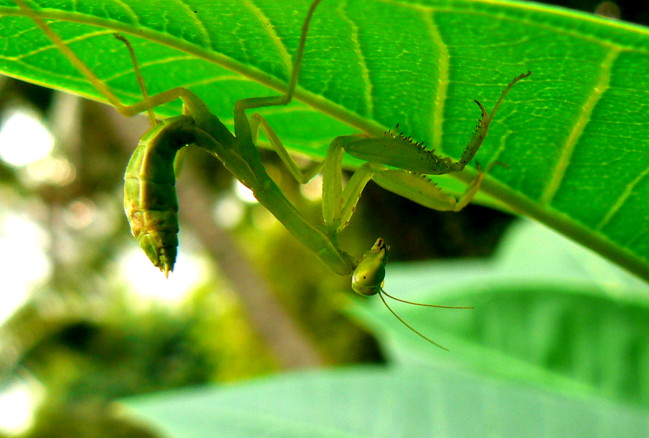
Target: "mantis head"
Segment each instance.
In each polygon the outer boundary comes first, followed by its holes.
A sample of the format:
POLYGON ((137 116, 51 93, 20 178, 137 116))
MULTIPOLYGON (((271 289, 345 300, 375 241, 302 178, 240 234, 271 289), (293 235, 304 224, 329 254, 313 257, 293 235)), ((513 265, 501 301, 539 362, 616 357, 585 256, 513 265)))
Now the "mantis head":
POLYGON ((370 250, 363 255, 352 275, 352 289, 357 293, 364 296, 371 296, 381 292, 385 273, 385 268, 389 247, 382 238, 378 238, 370 250))
POLYGON ((370 250, 363 254, 360 261, 352 274, 352 289, 357 293, 364 296, 370 296, 378 294, 386 307, 396 318, 412 331, 430 343, 444 350, 448 351, 448 349, 430 339, 415 329, 400 317, 388 304, 385 297, 408 304, 420 306, 453 309, 473 309, 473 307, 460 307, 436 305, 419 303, 405 300, 392 296, 383 290, 383 286, 385 274, 385 266, 387 262, 389 247, 382 238, 378 238, 370 250))

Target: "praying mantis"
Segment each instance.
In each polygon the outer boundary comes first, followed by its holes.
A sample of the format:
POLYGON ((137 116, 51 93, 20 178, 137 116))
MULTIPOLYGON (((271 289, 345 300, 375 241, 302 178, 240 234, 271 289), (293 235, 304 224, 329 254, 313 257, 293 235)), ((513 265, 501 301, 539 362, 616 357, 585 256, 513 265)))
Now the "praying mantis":
POLYGON ((230 131, 208 108, 200 98, 188 89, 176 88, 150 96, 138 67, 136 56, 128 40, 118 35, 128 49, 143 99, 132 105, 123 105, 113 93, 24 0, 15 0, 21 9, 119 113, 129 117, 147 111, 152 126, 143 136, 133 153, 125 172, 124 207, 133 234, 152 263, 167 275, 173 270, 177 254, 178 238, 178 204, 175 186, 174 160, 179 150, 190 145, 198 147, 217 158, 230 173, 253 192, 258 201, 266 208, 300 241, 335 273, 352 276, 352 288, 357 294, 369 296, 378 294, 390 312, 414 332, 431 343, 443 348, 410 326, 391 309, 384 296, 410 304, 447 308, 465 308, 414 303, 394 297, 383 290, 389 246, 379 237, 370 250, 357 259, 338 247, 338 236, 349 224, 364 187, 371 180, 386 189, 430 208, 443 211, 459 211, 471 201, 479 189, 485 174, 481 169, 460 198, 444 193, 422 175, 440 175, 461 171, 473 158, 485 139, 490 123, 508 92, 518 81, 529 76, 530 72, 519 75, 506 86, 490 113, 476 100, 482 115, 459 161, 441 156, 396 130, 387 131, 381 138, 358 135, 339 136, 332 141, 323 163, 309 171, 301 171, 268 122, 258 112, 248 116, 248 110, 289 104, 296 89, 310 22, 321 0, 313 1, 305 18, 286 93, 279 96, 244 98, 234 105, 234 132, 230 131), (314 224, 305 219, 268 175, 255 143, 261 130, 295 179, 303 185, 320 171, 323 179, 322 200, 322 224, 314 224), (184 114, 159 121, 154 117, 153 108, 181 98, 184 114), (343 187, 342 160, 345 152, 365 161, 343 187))

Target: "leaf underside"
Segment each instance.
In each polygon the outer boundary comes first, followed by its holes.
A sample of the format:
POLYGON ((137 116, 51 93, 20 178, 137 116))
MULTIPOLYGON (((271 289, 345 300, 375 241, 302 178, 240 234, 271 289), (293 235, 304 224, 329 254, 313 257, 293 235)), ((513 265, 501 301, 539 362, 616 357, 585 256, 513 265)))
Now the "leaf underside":
POLYGON ((127 400, 127 406, 142 419, 152 422, 169 437, 188 438, 211 436, 215 430, 228 437, 262 436, 272 438, 320 437, 324 438, 397 437, 426 436, 445 438, 486 436, 529 438, 614 436, 617 432, 629 437, 645 436, 649 428, 649 422, 645 416, 624 406, 604 402, 571 398, 496 381, 485 381, 450 370, 364 367, 342 370, 306 372, 277 377, 228 388, 208 387, 190 389, 127 400))
MULTIPOLYGON (((458 157, 471 134, 479 113, 471 99, 479 99, 488 109, 513 77, 530 69, 534 74, 510 91, 476 160, 484 164, 498 159, 510 168, 495 167, 484 184, 484 191, 517 211, 533 216, 608 257, 644 278, 649 280, 649 164, 649 29, 531 3, 444 0, 410 1, 324 0, 314 16, 296 97, 301 101, 285 108, 273 108, 263 112, 285 143, 296 151, 322 158, 331 138, 361 130, 377 135, 399 123, 402 132, 445 154, 458 157)), ((73 1, 42 0, 30 2, 75 51, 126 103, 138 100, 139 93, 127 51, 110 35, 116 30, 128 36, 138 55, 151 94, 178 86, 189 87, 206 100, 217 116, 231 123, 233 102, 241 98, 272 94, 283 90, 309 1, 145 0, 127 3, 113 0, 73 1)), ((0 0, 0 73, 99 99, 96 92, 28 18, 23 17, 12 0, 0 0)), ((160 115, 177 115, 180 109, 179 102, 157 109, 160 115)))

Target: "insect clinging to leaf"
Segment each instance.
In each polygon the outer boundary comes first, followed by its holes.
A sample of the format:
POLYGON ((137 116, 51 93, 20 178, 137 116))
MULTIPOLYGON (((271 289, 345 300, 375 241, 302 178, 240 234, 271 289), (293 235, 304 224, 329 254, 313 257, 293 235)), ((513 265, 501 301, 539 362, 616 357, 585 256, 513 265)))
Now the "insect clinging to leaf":
POLYGON ((480 170, 463 195, 458 198, 445 193, 423 175, 440 175, 461 171, 471 161, 482 144, 493 118, 509 90, 520 80, 531 74, 526 72, 514 78, 505 88, 490 113, 478 102, 481 116, 473 134, 458 161, 439 155, 396 130, 387 131, 383 137, 351 135, 337 137, 331 142, 323 163, 314 170, 306 172, 298 167, 268 122, 258 113, 247 116, 247 110, 290 104, 296 89, 309 28, 314 13, 321 0, 314 0, 305 17, 286 93, 279 96, 257 97, 239 100, 234 107, 234 133, 228 129, 196 94, 184 88, 177 88, 149 96, 133 50, 126 38, 117 36, 126 45, 132 59, 135 74, 143 99, 134 105, 123 105, 106 84, 93 73, 25 0, 15 0, 25 15, 30 17, 63 54, 106 99, 123 115, 130 116, 146 111, 153 125, 142 137, 130 160, 125 173, 124 204, 127 217, 133 234, 153 264, 167 275, 174 269, 178 240, 178 205, 175 187, 174 158, 183 147, 192 145, 200 148, 217 158, 230 173, 253 192, 256 198, 300 241, 338 275, 352 275, 352 289, 362 295, 378 295, 391 312, 410 329, 428 341, 439 346, 402 320, 388 305, 385 297, 411 304, 435 307, 448 307, 414 303, 391 296, 382 289, 389 248, 380 237, 368 251, 357 259, 338 247, 338 236, 348 225, 364 188, 370 180, 391 191, 430 208, 445 211, 459 211, 471 201, 479 189, 485 173, 480 170), (290 172, 302 184, 319 172, 323 174, 322 204, 323 224, 314 224, 305 219, 268 175, 257 150, 256 141, 261 129, 290 172), (153 108, 177 99, 182 99, 184 114, 158 121, 153 114, 153 108), (343 187, 342 159, 345 152, 366 161, 343 187))

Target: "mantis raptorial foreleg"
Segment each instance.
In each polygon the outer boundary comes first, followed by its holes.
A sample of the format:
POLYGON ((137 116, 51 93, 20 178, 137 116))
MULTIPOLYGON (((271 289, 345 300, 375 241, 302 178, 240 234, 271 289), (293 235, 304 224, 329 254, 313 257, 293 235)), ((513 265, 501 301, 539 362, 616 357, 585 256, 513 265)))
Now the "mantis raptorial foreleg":
POLYGON ((149 96, 138 68, 136 57, 127 39, 117 36, 127 45, 144 100, 132 105, 122 105, 115 95, 76 55, 36 12, 26 6, 24 0, 16 0, 23 12, 32 19, 71 62, 120 113, 130 116, 147 111, 153 126, 141 139, 130 160, 125 175, 125 210, 134 235, 154 265, 167 274, 173 270, 176 256, 178 225, 174 168, 173 164, 178 151, 187 145, 195 145, 218 158, 231 174, 252 190, 257 199, 300 241, 314 252, 327 266, 340 275, 352 275, 352 289, 362 295, 379 295, 390 311, 413 331, 433 344, 438 345, 407 324, 388 305, 384 296, 411 304, 422 305, 390 296, 382 288, 389 247, 379 238, 369 251, 357 260, 338 247, 338 234, 348 225, 364 187, 372 179, 385 188, 426 206, 439 210, 458 211, 469 203, 479 188, 484 175, 481 171, 458 200, 445 194, 420 175, 440 175, 462 170, 478 151, 486 135, 491 121, 509 89, 529 73, 518 76, 505 88, 490 115, 478 101, 482 115, 475 132, 458 162, 438 155, 396 131, 388 131, 384 137, 341 136, 332 141, 323 164, 306 171, 297 166, 268 122, 257 113, 249 117, 246 111, 264 107, 287 105, 292 99, 297 83, 310 21, 320 0, 313 1, 305 19, 287 90, 285 95, 242 99, 234 105, 234 134, 213 114, 199 97, 187 89, 179 88, 149 96), (255 144, 260 130, 264 133, 291 173, 301 183, 306 182, 321 169, 323 177, 323 225, 309 223, 286 198, 267 173, 255 144), (176 99, 183 101, 183 115, 156 122, 151 109, 176 99), (342 159, 345 152, 367 161, 342 188, 342 159))
POLYGON ((518 82, 532 73, 528 72, 515 77, 506 87, 489 114, 480 102, 476 101, 481 111, 481 116, 473 134, 460 159, 455 161, 448 157, 444 157, 424 148, 423 143, 418 143, 396 131, 387 131, 383 137, 371 138, 360 136, 341 136, 334 139, 329 148, 323 171, 324 181, 323 198, 330 200, 323 203, 342 207, 324 211, 325 224, 339 232, 347 226, 359 198, 365 185, 371 179, 385 189, 432 209, 443 211, 460 211, 472 200, 480 187, 485 174, 479 169, 477 175, 459 199, 444 192, 427 179, 423 175, 441 175, 463 170, 467 163, 472 160, 484 140, 491 122, 507 93, 518 82), (338 179, 333 176, 341 171, 343 151, 369 162, 359 168, 347 185, 343 193, 338 179))

